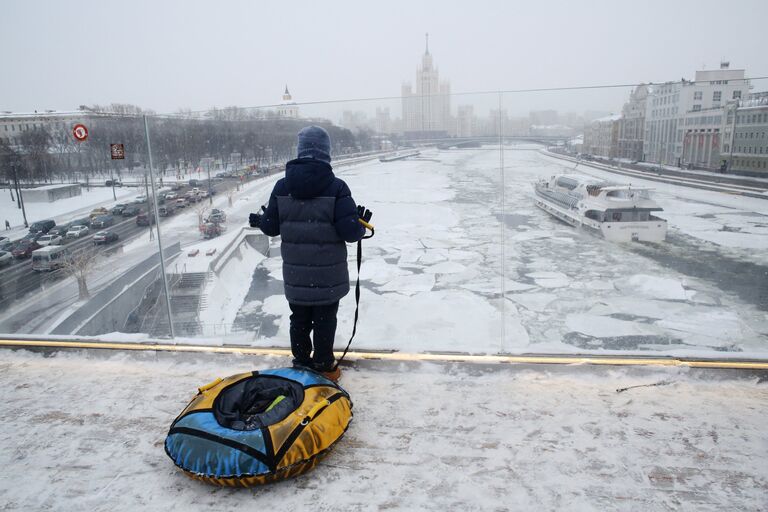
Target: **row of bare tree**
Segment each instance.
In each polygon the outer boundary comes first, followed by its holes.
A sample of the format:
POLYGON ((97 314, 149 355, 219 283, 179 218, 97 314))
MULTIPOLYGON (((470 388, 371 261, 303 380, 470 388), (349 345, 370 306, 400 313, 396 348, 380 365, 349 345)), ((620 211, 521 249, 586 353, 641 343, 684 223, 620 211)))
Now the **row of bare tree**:
MULTIPOLYGON (((199 117, 185 111, 173 116, 153 116, 149 113, 147 118, 154 164, 161 173, 183 174, 185 170, 197 168, 202 162, 219 161, 227 165, 249 162, 260 165, 293 158, 297 132, 308 123, 319 124, 328 130, 334 143, 334 154, 340 154, 369 149, 360 146, 353 133, 323 120, 304 120, 279 118, 270 113, 256 113, 234 107, 224 109, 215 109, 199 117)), ((14 145, 0 141, 0 181, 13 182, 13 171, 24 183, 70 182, 114 176, 120 178, 125 172, 146 167, 148 161, 143 112, 138 106, 114 104, 108 107, 94 106, 81 106, 83 121, 90 133, 86 142, 76 142, 68 128, 52 130, 40 127, 23 132, 14 145), (111 160, 110 147, 114 142, 124 144, 125 160, 111 160)))

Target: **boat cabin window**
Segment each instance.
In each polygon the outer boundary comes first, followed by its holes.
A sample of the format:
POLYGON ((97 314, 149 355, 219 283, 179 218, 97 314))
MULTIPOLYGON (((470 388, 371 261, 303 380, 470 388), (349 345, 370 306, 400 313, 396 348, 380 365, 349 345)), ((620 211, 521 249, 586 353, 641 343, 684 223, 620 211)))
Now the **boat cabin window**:
POLYGON ((565 177, 561 177, 557 179, 557 186, 565 188, 569 190, 574 190, 578 186, 578 182, 570 178, 565 177))

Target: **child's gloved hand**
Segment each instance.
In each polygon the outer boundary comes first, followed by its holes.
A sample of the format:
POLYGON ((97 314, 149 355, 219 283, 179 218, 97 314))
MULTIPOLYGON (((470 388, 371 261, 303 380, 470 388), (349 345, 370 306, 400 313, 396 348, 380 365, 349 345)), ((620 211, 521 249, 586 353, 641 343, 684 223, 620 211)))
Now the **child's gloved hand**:
POLYGON ((257 213, 251 213, 249 216, 249 226, 255 228, 259 228, 261 222, 262 216, 262 212, 266 212, 266 208, 262 204, 261 208, 261 212, 257 213))
POLYGON ((372 214, 372 212, 361 205, 357 205, 357 213, 359 218, 360 218, 367 223, 371 220, 372 214))

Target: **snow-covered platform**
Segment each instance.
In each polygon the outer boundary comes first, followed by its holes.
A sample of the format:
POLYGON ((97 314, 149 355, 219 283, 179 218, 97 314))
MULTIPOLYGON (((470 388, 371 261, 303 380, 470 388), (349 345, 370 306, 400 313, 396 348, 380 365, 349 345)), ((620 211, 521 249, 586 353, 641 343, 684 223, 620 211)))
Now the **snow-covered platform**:
POLYGON ((768 436, 764 427, 768 393, 764 373, 676 368, 531 365, 484 365, 359 361, 345 371, 342 383, 353 397, 355 418, 346 436, 313 473, 292 480, 253 490, 217 489, 184 477, 164 454, 163 443, 168 426, 199 386, 219 376, 288 364, 287 358, 175 353, 127 353, 104 351, 42 353, 2 350, 0 381, 4 399, 0 406, 0 502, 3 510, 272 510, 501 510, 514 509, 531 510, 764 510, 768 505, 768 436))

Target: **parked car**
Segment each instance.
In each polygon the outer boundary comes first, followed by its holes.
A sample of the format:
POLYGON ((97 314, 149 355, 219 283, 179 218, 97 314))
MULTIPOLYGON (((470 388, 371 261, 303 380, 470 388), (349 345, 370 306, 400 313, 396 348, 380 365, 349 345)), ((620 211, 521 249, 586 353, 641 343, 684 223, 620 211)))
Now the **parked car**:
POLYGON ((123 210, 121 215, 124 217, 131 217, 137 215, 140 211, 140 210, 139 206, 135 205, 127 205, 123 210))
POLYGON ((149 226, 151 221, 153 225, 155 222, 155 217, 153 213, 149 214, 145 211, 141 211, 136 218, 136 222, 137 226, 149 226))
POLYGON ((7 265, 11 263, 13 259, 13 255, 9 252, 8 251, 0 250, 0 266, 2 266, 7 265))
POLYGON ((9 238, 5 236, 0 236, 0 243, 4 242, 9 241, 9 238))
POLYGON ((61 245, 63 242, 62 236, 55 234, 50 234, 50 231, 49 234, 44 235, 39 238, 37 242, 40 246, 45 247, 50 245, 53 246, 61 245))
POLYGON ((26 258, 30 256, 32 252, 40 248, 40 246, 36 241, 28 240, 22 240, 15 245, 12 251, 13 258, 19 259, 26 258))
POLYGON ((79 225, 75 225, 67 232, 66 237, 68 239, 77 239, 82 237, 88 234, 89 230, 88 226, 79 225))
POLYGON ((175 206, 178 208, 184 208, 189 205, 188 204, 187 200, 184 198, 179 198, 175 200, 175 206))
POLYGON ((110 226, 114 224, 114 217, 110 214, 106 214, 96 217, 91 223, 91 227, 98 228, 102 228, 110 226))
POLYGON ((56 225, 55 221, 50 219, 38 221, 31 224, 29 228, 30 233, 35 233, 39 232, 46 233, 56 225))
POLYGON ((112 231, 103 230, 96 233, 93 237, 93 241, 95 245, 102 245, 111 243, 117 241, 119 238, 118 234, 112 231))
POLYGON ((112 215, 122 215, 122 213, 124 209, 127 205, 123 203, 114 206, 111 210, 112 215))
POLYGON ((103 207, 99 207, 94 209, 90 212, 89 216, 91 219, 95 219, 97 217, 110 214, 110 211, 103 207))
POLYGON ((160 217, 166 217, 171 215, 175 212, 175 208, 171 202, 168 203, 168 204, 161 206, 158 208, 158 212, 160 217))
POLYGON ((16 243, 17 242, 9 241, 11 240, 8 240, 0 242, 0 251, 10 252, 16 243))

